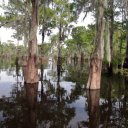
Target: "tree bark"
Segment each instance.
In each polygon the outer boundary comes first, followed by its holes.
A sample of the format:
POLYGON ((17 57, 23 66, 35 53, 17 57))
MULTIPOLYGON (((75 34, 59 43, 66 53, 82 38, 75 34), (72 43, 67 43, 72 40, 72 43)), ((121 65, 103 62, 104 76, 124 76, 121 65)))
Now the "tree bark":
POLYGON ((87 85, 87 89, 100 89, 101 74, 102 68, 102 61, 104 53, 104 30, 105 26, 104 15, 104 2, 106 1, 100 0, 98 2, 97 0, 96 15, 97 13, 96 18, 97 19, 96 26, 96 32, 95 43, 96 45, 95 50, 92 56, 90 63, 90 71, 88 80, 87 85))
POLYGON ((31 0, 32 4, 32 17, 31 24, 30 35, 29 46, 28 53, 29 51, 29 56, 32 56, 30 57, 37 55, 37 35, 35 34, 37 34, 38 20, 38 0, 31 0))
POLYGON ((37 35, 38 19, 38 0, 31 0, 32 6, 32 18, 31 22, 30 35, 28 50, 28 56, 27 63, 25 69, 27 69, 23 71, 25 72, 24 75, 25 73, 24 79, 26 83, 37 83, 39 80, 38 75, 37 60, 38 60, 37 57, 37 37, 36 33, 37 35))
POLYGON ((101 74, 102 68, 102 60, 99 60, 101 59, 94 57, 96 58, 92 58, 90 64, 90 72, 88 81, 87 85, 87 89, 100 89, 101 74))
MULTIPOLYGON (((28 27, 30 24, 29 22, 28 24, 28 17, 30 19, 28 12, 29 14, 28 9, 29 2, 27 1, 26 0, 25 8, 25 12, 24 25, 24 36, 23 34, 24 38, 24 45, 26 49, 28 45, 29 34, 30 36, 30 31, 27 31, 28 27)), ((30 23, 30 20, 29 21, 30 23)))

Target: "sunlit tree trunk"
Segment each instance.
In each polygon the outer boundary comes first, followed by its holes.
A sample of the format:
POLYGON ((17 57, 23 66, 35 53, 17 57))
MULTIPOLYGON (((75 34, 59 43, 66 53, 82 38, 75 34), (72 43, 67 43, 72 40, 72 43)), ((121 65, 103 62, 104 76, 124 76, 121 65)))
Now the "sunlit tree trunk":
POLYGON ((104 15, 104 2, 106 1, 102 0, 98 0, 96 3, 96 21, 97 19, 96 24, 96 33, 95 42, 96 46, 93 54, 91 58, 90 65, 90 71, 88 80, 87 85, 87 89, 100 89, 101 76, 102 66, 102 61, 104 53, 104 30, 105 26, 104 15))
POLYGON ((25 78, 25 82, 28 83, 34 83, 38 82, 38 75, 37 62, 38 58, 37 60, 37 37, 36 33, 37 35, 38 19, 38 0, 31 0, 32 6, 32 15, 31 24, 30 33, 30 37, 28 45, 28 56, 26 70, 26 74, 24 78, 25 78))

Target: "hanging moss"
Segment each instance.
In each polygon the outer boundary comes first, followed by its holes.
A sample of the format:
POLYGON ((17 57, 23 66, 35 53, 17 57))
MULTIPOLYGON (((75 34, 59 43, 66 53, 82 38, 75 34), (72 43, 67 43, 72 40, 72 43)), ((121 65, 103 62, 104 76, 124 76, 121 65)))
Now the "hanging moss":
POLYGON ((107 20, 106 24, 105 35, 106 36, 105 39, 106 44, 105 49, 106 56, 105 54, 106 58, 106 59, 110 66, 111 59, 111 55, 110 44, 110 33, 109 26, 109 22, 107 20))

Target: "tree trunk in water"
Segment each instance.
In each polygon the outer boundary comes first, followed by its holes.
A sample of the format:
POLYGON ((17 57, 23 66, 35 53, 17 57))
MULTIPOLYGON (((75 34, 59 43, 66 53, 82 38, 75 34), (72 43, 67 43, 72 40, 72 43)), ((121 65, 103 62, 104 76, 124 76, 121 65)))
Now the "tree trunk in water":
POLYGON ((91 59, 90 64, 90 71, 88 80, 87 85, 87 87, 85 88, 90 89, 100 89, 101 74, 102 68, 102 61, 104 53, 104 30, 105 26, 104 15, 104 1, 101 0, 97 1, 97 13, 96 18, 97 16, 96 31, 95 45, 96 44, 95 50, 91 59))
POLYGON ((30 37, 28 45, 28 59, 25 61, 27 61, 25 73, 26 75, 24 77, 26 83, 37 83, 39 79, 38 76, 37 60, 37 37, 36 33, 37 35, 38 19, 38 0, 31 0, 32 6, 32 15, 31 26, 30 33, 30 37))
POLYGON ((101 76, 102 66, 102 60, 99 60, 101 59, 94 57, 96 58, 92 58, 90 64, 90 72, 88 81, 87 85, 87 89, 100 89, 101 76))

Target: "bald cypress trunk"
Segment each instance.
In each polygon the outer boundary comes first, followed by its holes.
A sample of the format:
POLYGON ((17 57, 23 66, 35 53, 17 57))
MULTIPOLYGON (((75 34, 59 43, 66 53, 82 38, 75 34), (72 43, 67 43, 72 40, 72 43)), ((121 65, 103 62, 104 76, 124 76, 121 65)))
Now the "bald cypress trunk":
POLYGON ((32 15, 31 21, 30 36, 29 42, 28 45, 28 55, 26 67, 25 74, 24 78, 26 83, 34 83, 38 82, 38 75, 37 60, 37 37, 36 33, 37 35, 38 19, 38 0, 31 0, 32 6, 32 13, 31 17, 32 15))
POLYGON ((98 0, 96 4, 97 5, 96 8, 96 33, 95 42, 96 46, 93 54, 91 58, 90 65, 90 71, 88 80, 87 85, 87 89, 100 89, 101 76, 102 66, 102 61, 104 53, 104 30, 105 26, 104 15, 104 2, 106 2, 102 0, 98 0))
POLYGON ((29 46, 28 53, 29 51, 29 56, 36 56, 37 54, 37 35, 35 34, 37 34, 38 20, 38 0, 31 0, 32 6, 32 17, 31 24, 30 33, 29 46))
POLYGON ((24 45, 26 49, 28 45, 29 34, 30 36, 30 31, 26 30, 28 29, 28 26, 30 26, 30 18, 28 14, 28 6, 31 6, 28 4, 31 4, 27 1, 26 0, 25 7, 25 12, 24 25, 24 36, 23 34, 24 38, 24 45), (29 19, 29 24, 28 21, 28 17, 29 19))

